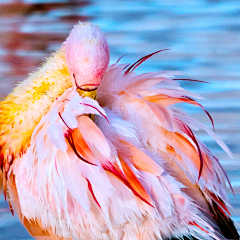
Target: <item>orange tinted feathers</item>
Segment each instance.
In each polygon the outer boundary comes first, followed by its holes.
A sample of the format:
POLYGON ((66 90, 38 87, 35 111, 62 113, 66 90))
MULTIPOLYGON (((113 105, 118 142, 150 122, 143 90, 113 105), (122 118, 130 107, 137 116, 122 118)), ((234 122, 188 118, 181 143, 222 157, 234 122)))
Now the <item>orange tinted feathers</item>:
POLYGON ((147 155, 143 152, 129 143, 123 140, 119 140, 119 141, 123 146, 124 144, 124 149, 121 149, 127 157, 130 162, 138 169, 155 175, 158 176, 161 174, 162 170, 160 166, 153 160, 147 155))
MULTIPOLYGON (((169 153, 179 160, 182 163, 184 163, 181 157, 181 152, 183 152, 188 158, 192 160, 192 161, 198 170, 200 167, 200 161, 199 154, 197 150, 189 140, 181 134, 176 132, 175 133, 164 130, 164 137, 166 138, 166 142, 168 142, 166 149, 169 153)), ((207 166, 211 171, 212 169, 212 164, 208 157, 207 158, 206 154, 203 155, 204 165, 201 176, 205 179, 206 179, 210 176, 206 175, 209 173, 205 170, 207 166)))
POLYGON ((119 158, 119 159, 121 163, 124 173, 128 182, 131 186, 136 192, 137 193, 149 203, 151 203, 151 199, 144 188, 141 184, 138 179, 132 171, 128 165, 120 155, 119 158))
POLYGON ((74 140, 75 146, 77 151, 81 154, 83 158, 93 163, 94 163, 95 159, 95 158, 91 150, 84 139, 79 129, 74 129, 72 133, 72 137, 74 140))

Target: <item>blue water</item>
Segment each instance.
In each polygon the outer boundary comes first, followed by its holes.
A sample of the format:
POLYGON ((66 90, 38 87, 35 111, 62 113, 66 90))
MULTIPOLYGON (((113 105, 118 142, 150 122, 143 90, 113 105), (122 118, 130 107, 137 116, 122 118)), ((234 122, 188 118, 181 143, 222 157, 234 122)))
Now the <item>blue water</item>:
MULTIPOLYGON (((236 198, 228 191, 230 200, 235 210, 233 214, 235 220, 240 224, 240 218, 238 214, 240 210, 240 145, 240 59, 240 1, 236 0, 175 0, 159 1, 141 0, 126 1, 114 0, 110 1, 104 0, 81 1, 37 0, 19 1, 1 0, 0 5, 0 95, 4 96, 10 93, 15 83, 26 78, 27 74, 36 69, 39 63, 53 51, 59 48, 60 44, 67 36, 73 25, 80 21, 89 21, 100 26, 107 38, 110 46, 111 56, 111 62, 114 63, 120 56, 125 55, 121 62, 133 62, 145 55, 158 50, 169 48, 170 50, 158 54, 138 68, 138 72, 165 70, 174 70, 183 71, 186 75, 185 77, 210 82, 206 84, 190 82, 181 82, 184 87, 203 96, 206 100, 199 100, 211 114, 214 120, 216 132, 223 139, 233 152, 234 159, 229 159, 205 132, 199 132, 199 136, 215 154, 219 158, 231 181, 235 192, 236 198)), ((32 239, 21 225, 16 217, 12 216, 8 209, 8 205, 1 195, 0 200, 0 240, 23 239, 32 239)), ((211 123, 202 111, 195 107, 185 107, 186 111, 200 121, 210 127, 211 123)))

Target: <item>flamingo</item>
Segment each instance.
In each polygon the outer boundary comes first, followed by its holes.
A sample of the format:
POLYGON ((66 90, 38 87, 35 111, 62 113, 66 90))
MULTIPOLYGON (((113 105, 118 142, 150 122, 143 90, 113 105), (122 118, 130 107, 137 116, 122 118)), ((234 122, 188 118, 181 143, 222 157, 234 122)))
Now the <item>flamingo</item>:
POLYGON ((238 239, 239 235, 231 218, 231 209, 226 191, 226 175, 218 160, 195 135, 193 130, 204 129, 231 158, 231 152, 221 139, 211 130, 185 114, 182 109, 176 107, 176 103, 186 103, 195 105, 203 109, 213 123, 211 116, 196 100, 202 97, 182 88, 177 81, 178 72, 171 71, 146 73, 138 75, 133 71, 147 59, 160 51, 147 55, 133 64, 114 64, 109 66, 109 49, 107 41, 99 27, 90 24, 79 22, 72 30, 60 49, 48 58, 40 68, 17 86, 0 104, 0 160, 3 190, 12 212, 17 214, 22 224, 35 239, 90 239, 101 240, 114 239, 118 240, 175 239, 238 239))

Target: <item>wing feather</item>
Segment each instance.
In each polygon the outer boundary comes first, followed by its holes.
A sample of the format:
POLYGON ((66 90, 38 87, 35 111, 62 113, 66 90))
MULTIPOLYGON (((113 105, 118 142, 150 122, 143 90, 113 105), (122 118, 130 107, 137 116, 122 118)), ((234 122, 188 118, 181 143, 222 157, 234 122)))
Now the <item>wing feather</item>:
MULTIPOLYGON (((205 200, 201 190, 213 202, 212 206, 216 202, 225 215, 229 216, 224 193, 210 196, 208 192, 216 192, 221 183, 223 176, 221 169, 207 149, 192 134, 191 129, 184 126, 191 122, 196 128, 204 128, 175 110, 171 105, 180 102, 185 102, 199 106, 191 97, 200 97, 184 90, 173 80, 171 74, 161 73, 136 76, 132 71, 125 74, 116 66, 111 68, 104 78, 108 77, 109 89, 99 89, 99 103, 86 97, 82 99, 74 88, 68 90, 62 97, 58 98, 34 130, 30 146, 27 152, 13 169, 18 185, 19 199, 22 211, 30 219, 36 220, 52 235, 68 238, 72 236, 82 239, 90 238, 97 239, 120 236, 124 234, 142 237, 146 233, 150 236, 170 237, 179 233, 179 229, 185 229, 185 234, 189 232, 206 239, 212 236, 216 238, 215 231, 207 222, 190 196, 184 193, 184 185, 180 183, 181 179, 175 179, 171 174, 181 173, 185 182, 199 193, 200 198, 205 200), (95 123, 86 115, 97 114, 95 123), (202 175, 198 182, 198 172, 203 162, 202 175), (167 171, 164 165, 170 160, 167 171), (209 188, 204 185, 212 181, 209 188), (124 81, 122 88, 123 77, 130 81, 124 81), (177 165, 171 164, 171 160, 177 165)), ((224 145, 211 133, 223 147, 224 145)))
MULTIPOLYGON (((206 197, 205 201, 213 202, 230 217, 230 212, 226 212, 228 202, 224 180, 226 176, 218 161, 202 143, 195 136, 191 129, 196 130, 202 129, 206 131, 231 158, 232 156, 231 151, 216 134, 199 122, 189 117, 174 105, 178 103, 188 103, 202 108, 207 114, 213 124, 211 116, 195 99, 202 99, 199 95, 187 91, 180 87, 173 78, 175 72, 152 73, 137 75, 131 71, 125 73, 124 66, 112 65, 109 74, 103 77, 103 82, 99 88, 98 98, 97 99, 101 106, 108 108, 126 121, 131 123, 137 130, 137 136, 144 147, 153 153, 159 154, 163 157, 162 161, 168 161, 169 158, 179 166, 179 174, 184 174, 187 179, 195 185, 199 188, 201 198, 206 197), (221 199, 221 203, 212 197, 211 194, 217 194, 217 198, 221 199)), ((151 160, 148 167, 144 167, 144 163, 140 161, 141 157, 135 159, 128 156, 128 160, 138 169, 146 172, 157 173, 152 169, 151 160)), ((182 196, 176 195, 175 200, 180 203, 182 196)), ((211 211, 204 202, 205 211, 211 211)), ((128 152, 131 147, 127 146, 125 151, 128 152)), ((169 169, 171 174, 171 169, 175 169, 173 164, 169 169)), ((194 222, 193 226, 198 226, 194 222)), ((156 193, 153 192, 156 199, 156 193)), ((201 207, 201 201, 199 203, 201 207)))

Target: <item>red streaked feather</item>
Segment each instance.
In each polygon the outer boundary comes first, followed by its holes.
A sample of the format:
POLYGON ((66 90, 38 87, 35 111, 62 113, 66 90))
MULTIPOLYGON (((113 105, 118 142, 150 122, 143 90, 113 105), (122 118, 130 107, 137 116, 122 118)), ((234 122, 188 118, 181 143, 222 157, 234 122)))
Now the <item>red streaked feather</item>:
POLYGON ((122 59, 125 55, 123 55, 116 61, 115 65, 122 59))
POLYGON ((156 94, 158 95, 151 96, 147 96, 143 97, 143 99, 148 101, 153 102, 159 105, 171 105, 177 103, 182 103, 180 102, 187 103, 198 106, 199 107, 206 113, 210 120, 212 124, 214 131, 214 123, 212 118, 209 112, 199 103, 195 100, 187 96, 183 96, 178 98, 172 97, 167 96, 169 95, 163 94, 156 94))
POLYGON ((110 124, 109 120, 107 118, 100 110, 93 106, 89 104, 83 103, 79 103, 82 105, 83 105, 94 108, 96 110, 104 117, 109 124, 110 124))
POLYGON ((129 73, 134 71, 138 66, 151 57, 156 54, 163 51, 169 50, 171 49, 162 49, 164 50, 160 50, 145 56, 141 58, 133 64, 131 65, 130 66, 125 72, 125 75, 129 74, 129 73))
POLYGON ((62 117, 59 111, 58 114, 61 119, 67 128, 71 131, 73 130, 70 128, 62 117))
POLYGON ((131 169, 126 161, 120 156, 119 155, 119 160, 120 160, 123 171, 125 175, 126 179, 135 191, 144 198, 147 202, 151 202, 151 199, 142 185, 131 169))
POLYGON ((101 210, 101 207, 93 191, 92 186, 89 180, 89 179, 86 178, 88 184, 88 188, 90 192, 91 193, 94 200, 101 210))
POLYGON ((228 217, 224 211, 222 210, 224 210, 230 215, 231 215, 230 211, 229 211, 222 200, 212 192, 210 192, 211 197, 212 197, 217 204, 219 210, 228 218, 228 217))
POLYGON ((90 164, 90 165, 94 165, 97 166, 97 165, 93 163, 88 161, 81 156, 78 152, 75 146, 74 141, 72 135, 73 134, 69 131, 65 136, 70 146, 74 152, 77 157, 84 162, 90 164))
POLYGON ((125 69, 132 64, 128 64, 122 69, 125 69))
POLYGON ((212 124, 213 128, 213 131, 215 129, 213 120, 209 112, 199 103, 193 99, 189 97, 186 96, 184 97, 194 102, 191 104, 199 106, 201 109, 202 107, 202 110, 206 113, 210 120, 212 124))
POLYGON ((146 203, 152 207, 154 207, 151 203, 138 193, 134 188, 129 182, 122 171, 120 169, 116 169, 119 167, 113 165, 113 164, 109 162, 108 165, 106 165, 102 166, 105 171, 109 172, 119 179, 120 180, 132 191, 135 196, 139 197, 142 201, 146 203))
MULTIPOLYGON (((189 127, 180 120, 176 118, 175 119, 179 124, 178 126, 182 132, 183 131, 186 134, 195 142, 193 138, 192 137, 192 136, 187 129, 191 129, 189 127)), ((219 161, 215 156, 211 155, 213 157, 220 167, 227 181, 234 196, 235 196, 235 194, 233 188, 229 179, 225 171, 219 161)), ((205 146, 204 145, 204 149, 210 153, 209 149, 205 146)), ((192 130, 191 131, 192 133, 192 130)))
MULTIPOLYGON (((235 194, 233 188, 229 179, 226 173, 221 164, 217 158, 215 156, 211 155, 213 157, 220 167, 227 181, 234 196, 235 196, 235 194)), ((191 136, 187 130, 189 127, 180 120, 177 118, 174 119, 180 124, 178 126, 182 132, 183 131, 186 134, 194 141, 191 136)), ((204 149, 210 153, 210 150, 205 146, 204 145, 204 149)))
POLYGON ((198 180, 199 182, 202 173, 203 167, 203 162, 204 162, 202 153, 200 147, 196 138, 191 129, 185 124, 182 125, 185 127, 186 131, 191 138, 195 144, 197 148, 199 155, 200 160, 200 164, 199 173, 198 180))
POLYGON ((72 138, 73 138, 75 143, 75 147, 77 151, 82 157, 90 162, 94 163, 95 159, 95 157, 88 145, 84 139, 82 134, 79 129, 74 129, 72 133, 72 138))
POLYGON ((197 222, 189 222, 189 224, 197 227, 201 230, 205 232, 206 233, 210 233, 207 231, 196 223, 197 222))

